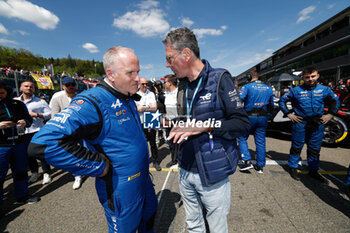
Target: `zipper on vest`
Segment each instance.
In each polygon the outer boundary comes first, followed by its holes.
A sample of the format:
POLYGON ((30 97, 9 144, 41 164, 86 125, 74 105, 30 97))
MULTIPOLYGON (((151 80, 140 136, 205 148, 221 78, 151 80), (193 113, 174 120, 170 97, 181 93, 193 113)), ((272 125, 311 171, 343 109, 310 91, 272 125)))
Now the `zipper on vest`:
MULTIPOLYGON (((208 186, 212 186, 208 183, 206 176, 206 173, 205 173, 203 161, 201 155, 199 144, 199 143, 198 139, 195 139, 195 142, 198 149, 200 164, 201 162, 200 166, 201 165, 199 169, 203 170, 202 171, 203 176, 205 184, 208 186)), ((195 114, 194 109, 193 107, 192 110, 193 118, 195 118, 195 114)))

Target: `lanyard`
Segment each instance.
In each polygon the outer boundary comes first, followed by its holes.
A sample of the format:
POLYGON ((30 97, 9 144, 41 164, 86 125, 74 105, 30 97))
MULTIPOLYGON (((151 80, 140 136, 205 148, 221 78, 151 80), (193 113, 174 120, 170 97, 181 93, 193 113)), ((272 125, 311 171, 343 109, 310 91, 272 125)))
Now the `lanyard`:
POLYGON ((191 100, 191 102, 189 105, 188 100, 188 82, 186 82, 186 98, 187 116, 190 116, 191 111, 194 99, 199 88, 201 84, 202 80, 202 79, 201 77, 197 85, 191 100))
MULTIPOLYGON (((6 110, 9 117, 10 119, 11 117, 11 115, 8 109, 6 104, 4 102, 3 105, 4 105, 6 110)), ((14 129, 12 126, 12 135, 14 135, 14 129)), ((15 144, 13 139, 13 142, 12 142, 14 146, 15 144)))

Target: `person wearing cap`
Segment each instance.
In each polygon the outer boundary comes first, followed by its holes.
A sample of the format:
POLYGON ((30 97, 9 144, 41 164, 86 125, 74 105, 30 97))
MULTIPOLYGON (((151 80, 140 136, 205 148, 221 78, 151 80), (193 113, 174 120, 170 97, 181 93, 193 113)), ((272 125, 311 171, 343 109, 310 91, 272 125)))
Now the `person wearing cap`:
MULTIPOLYGON (((72 99, 76 96, 77 86, 75 81, 76 80, 71 77, 66 77, 62 78, 62 86, 63 90, 54 94, 51 99, 49 105, 51 109, 52 117, 53 118, 56 114, 60 112, 69 105, 72 99)), ((80 176, 75 176, 75 180, 72 186, 74 190, 79 189, 81 186, 82 181, 82 177, 80 176)))
POLYGON ((52 112, 52 116, 60 112, 66 107, 68 106, 72 98, 74 98, 76 95, 77 88, 75 80, 71 77, 66 77, 62 78, 62 86, 63 90, 55 93, 52 97, 51 100, 49 104, 50 107, 52 112))

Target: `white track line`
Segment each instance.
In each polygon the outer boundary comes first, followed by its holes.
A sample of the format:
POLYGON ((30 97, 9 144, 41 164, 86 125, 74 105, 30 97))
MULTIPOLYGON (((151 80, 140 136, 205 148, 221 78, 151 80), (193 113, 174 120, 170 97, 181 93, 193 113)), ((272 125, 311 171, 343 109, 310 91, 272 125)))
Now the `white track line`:
MULTIPOLYGON (((266 165, 286 165, 288 164, 288 160, 266 160, 266 165)), ((307 165, 307 161, 301 161, 300 160, 299 165, 307 165)), ((251 160, 252 164, 256 164, 256 161, 253 160, 252 162, 251 160)), ((240 159, 239 164, 243 164, 242 159, 241 161, 240 159)))
POLYGON ((161 189, 158 199, 158 204, 160 202, 163 192, 163 191, 165 188, 169 178, 171 172, 172 172, 170 169, 165 180, 161 189))

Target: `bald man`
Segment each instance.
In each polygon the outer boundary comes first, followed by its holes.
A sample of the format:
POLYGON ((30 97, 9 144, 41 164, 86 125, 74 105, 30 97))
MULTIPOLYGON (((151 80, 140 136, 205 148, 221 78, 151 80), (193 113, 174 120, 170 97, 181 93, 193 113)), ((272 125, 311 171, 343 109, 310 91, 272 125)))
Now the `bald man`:
MULTIPOLYGON (((138 110, 142 125, 144 121, 143 114, 144 112, 148 112, 157 111, 157 104, 156 100, 155 95, 154 93, 147 89, 147 82, 146 78, 140 78, 139 85, 140 90, 136 93, 142 97, 139 101, 136 101, 137 109, 138 110)), ((161 161, 159 160, 158 151, 156 143, 156 130, 154 129, 143 129, 146 138, 149 142, 151 147, 151 157, 150 162, 152 162, 154 167, 157 171, 161 171, 160 163, 161 161)))
POLYGON ((105 214, 110 232, 153 232, 153 222, 157 207, 157 200, 152 182, 149 176, 149 156, 147 143, 140 127, 140 121, 137 115, 137 108, 134 100, 138 99, 137 91, 139 79, 139 61, 133 50, 123 47, 113 47, 106 52, 103 59, 103 63, 107 77, 95 87, 79 94, 73 99, 69 106, 55 116, 34 136, 28 149, 29 153, 38 156, 43 156, 49 164, 68 171, 74 174, 97 177, 95 186, 101 204, 105 210, 105 214), (83 139, 85 146, 80 146, 83 139))

